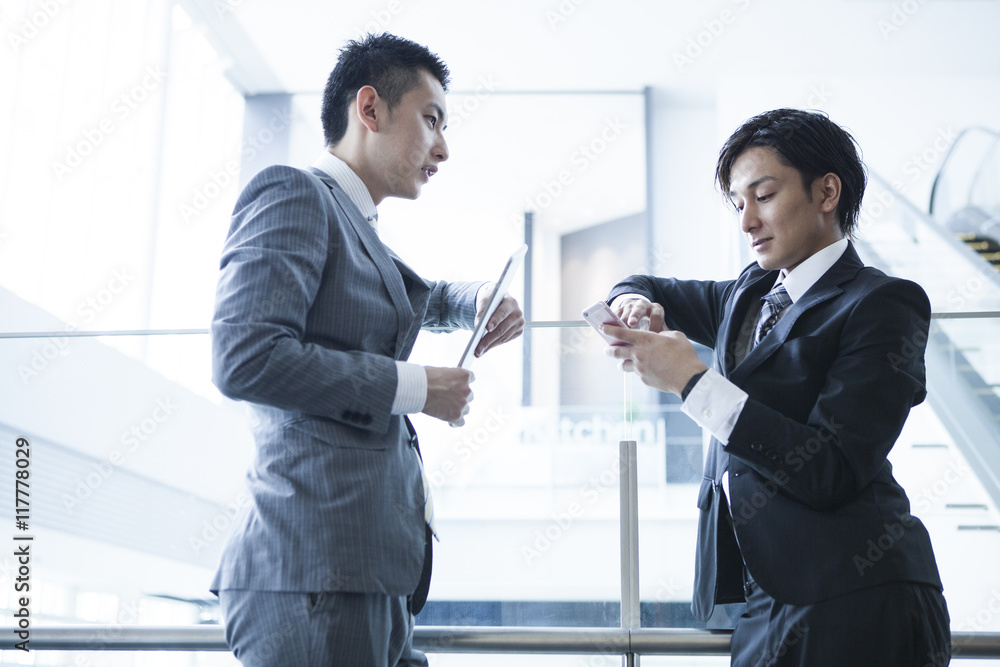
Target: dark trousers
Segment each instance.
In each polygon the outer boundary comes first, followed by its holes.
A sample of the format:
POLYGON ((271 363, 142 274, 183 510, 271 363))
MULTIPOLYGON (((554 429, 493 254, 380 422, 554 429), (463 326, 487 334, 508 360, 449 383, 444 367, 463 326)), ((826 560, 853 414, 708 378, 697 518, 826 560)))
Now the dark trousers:
POLYGON ((940 591, 934 586, 904 582, 890 583, 806 606, 787 605, 774 600, 755 583, 749 582, 746 612, 738 620, 732 639, 732 666, 738 667, 943 667, 951 661, 950 620, 945 601, 940 591))
POLYGON ((341 593, 302 593, 259 591, 221 590, 219 595, 227 642, 244 667, 427 667, 426 656, 412 648, 413 617, 406 598, 371 594, 341 593))

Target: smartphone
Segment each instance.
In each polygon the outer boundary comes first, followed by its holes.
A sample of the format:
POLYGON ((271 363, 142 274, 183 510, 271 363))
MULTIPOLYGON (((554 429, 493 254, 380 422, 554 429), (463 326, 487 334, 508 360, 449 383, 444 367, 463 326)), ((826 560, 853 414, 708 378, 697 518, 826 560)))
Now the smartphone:
POLYGON ((605 341, 614 346, 630 346, 631 344, 623 342, 605 334, 601 330, 602 325, 626 327, 625 323, 614 313, 606 303, 599 301, 583 311, 582 316, 598 333, 605 341))

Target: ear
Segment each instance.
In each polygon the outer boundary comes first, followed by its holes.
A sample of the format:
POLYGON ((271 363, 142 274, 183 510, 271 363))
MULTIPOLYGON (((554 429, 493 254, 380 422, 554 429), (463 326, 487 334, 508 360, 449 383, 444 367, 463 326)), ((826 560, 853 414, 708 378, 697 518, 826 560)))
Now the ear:
POLYGON ((381 119, 381 113, 380 98, 376 90, 371 85, 366 85, 359 89, 356 98, 354 108, 356 114, 361 123, 372 132, 378 132, 378 124, 381 119))
POLYGON ((823 213, 831 213, 836 211, 841 193, 842 184, 840 178, 836 174, 831 172, 817 179, 813 184, 814 192, 814 197, 819 197, 820 208, 823 213))

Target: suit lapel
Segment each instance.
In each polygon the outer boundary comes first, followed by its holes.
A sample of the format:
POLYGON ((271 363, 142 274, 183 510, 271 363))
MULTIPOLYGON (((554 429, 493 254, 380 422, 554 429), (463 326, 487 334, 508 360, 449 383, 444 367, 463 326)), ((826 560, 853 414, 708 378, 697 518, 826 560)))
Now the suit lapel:
POLYGON ((326 173, 314 167, 310 167, 308 171, 322 180, 330 190, 333 199, 343 212, 346 219, 382 276, 383 281, 400 318, 400 324, 394 357, 399 359, 404 350, 408 353, 407 341, 414 326, 419 328, 420 324, 407 293, 400 267, 396 264, 398 259, 381 241, 376 232, 353 203, 341 187, 326 173))
POLYGON ((769 291, 777 277, 777 271, 762 272, 759 276, 750 276, 744 284, 738 287, 733 299, 733 304, 723 322, 719 339, 725 343, 721 348, 716 347, 716 356, 717 368, 723 369, 723 374, 728 377, 735 367, 735 355, 739 338, 740 329, 752 304, 757 303, 761 297, 769 291))
POLYGON ((729 377, 737 385, 773 354, 787 339, 797 320, 806 312, 843 293, 841 285, 854 278, 863 265, 852 244, 849 244, 841 257, 799 300, 792 305, 774 328, 767 334, 759 345, 750 351, 744 360, 733 369, 729 377))

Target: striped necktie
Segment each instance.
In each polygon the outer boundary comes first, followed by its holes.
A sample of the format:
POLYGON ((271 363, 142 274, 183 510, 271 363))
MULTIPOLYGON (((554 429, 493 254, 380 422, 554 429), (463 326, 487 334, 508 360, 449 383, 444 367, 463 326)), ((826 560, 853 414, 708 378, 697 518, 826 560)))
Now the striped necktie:
POLYGON ((777 323, 783 310, 793 302, 782 284, 777 284, 769 293, 762 297, 763 305, 754 337, 754 346, 758 345, 777 323))

